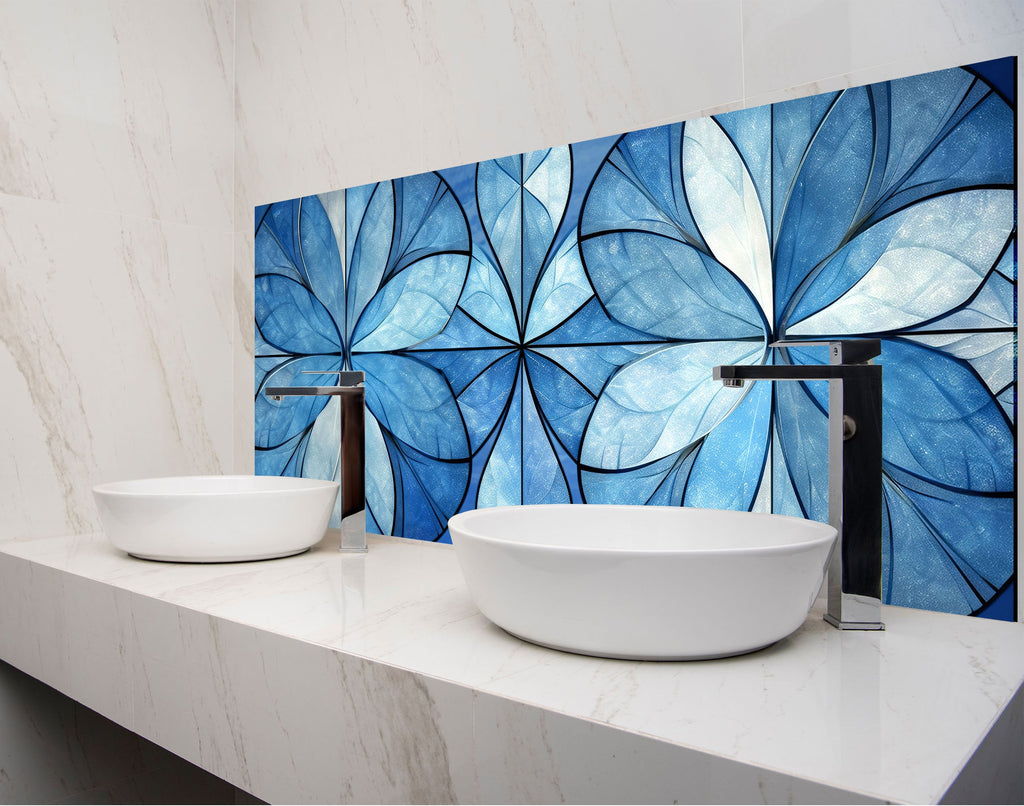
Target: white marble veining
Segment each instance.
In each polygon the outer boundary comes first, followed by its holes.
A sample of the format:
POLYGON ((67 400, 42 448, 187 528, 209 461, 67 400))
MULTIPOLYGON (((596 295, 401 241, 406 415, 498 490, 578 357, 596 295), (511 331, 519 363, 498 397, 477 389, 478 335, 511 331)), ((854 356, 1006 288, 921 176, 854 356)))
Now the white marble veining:
POLYGON ((745 0, 743 10, 744 80, 745 105, 750 106, 881 81, 1020 53, 1024 28, 1024 7, 1015 0, 978 0, 936 3, 932 0, 828 0, 789 0, 784 4, 766 0, 745 0))
POLYGON ((0 471, 0 540, 92 531, 99 526, 88 489, 100 481, 181 472, 223 472, 232 463, 234 305, 232 300, 234 13, 232 0, 188 0, 178 3, 134 3, 117 0, 65 0, 44 4, 16 0, 0 4, 0 316, 0 369, 4 382, 4 428, 0 430, 0 447, 9 458, 0 471))
POLYGON ((230 350, 209 347, 228 342, 232 306, 229 274, 209 272, 210 265, 230 265, 232 236, 226 231, 212 238, 198 228, 99 211, 87 212, 54 202, 0 195, 0 260, 6 268, 0 279, 0 354, 5 373, 5 413, 12 426, 0 432, 5 454, 14 458, 0 469, 0 538, 93 531, 98 523, 89 488, 100 481, 183 472, 219 472, 230 460, 231 397, 216 390, 230 388, 230 350))
POLYGON ((236 803, 234 787, 117 725, 71 699, 55 694, 51 689, 6 664, 0 663, 0 703, 4 737, 19 735, 20 741, 6 743, 0 755, 0 803, 157 803, 173 790, 177 799, 186 803, 236 803))
MULTIPOLYGON (((1020 4, 1014 0, 813 0, 707 0, 703 2, 526 0, 341 3, 330 0, 183 0, 138 3, 131 0, 8 0, 0 5, 0 358, 6 428, 0 429, 0 538, 39 538, 97 527, 88 489, 98 481, 175 472, 252 472, 252 207, 259 203, 556 144, 1021 52, 1020 4)), ((9 731, 0 737, 0 754, 23 739, 9 731)), ((0 723, 12 725, 7 705, 0 704, 0 723)))
POLYGON ((307 801, 636 801, 887 800, 931 803, 941 798, 1011 701, 1001 755, 1019 759, 1022 744, 1019 689, 1024 679, 1024 626, 886 607, 886 633, 842 633, 813 617, 791 637, 761 652, 728 660, 670 663, 603 660, 557 652, 516 640, 489 623, 472 605, 451 547, 392 538, 374 539, 366 556, 339 556, 330 537, 308 554, 271 562, 210 566, 133 561, 97 535, 6 543, 0 547, 0 656, 184 757, 266 800, 307 801))
POLYGON ((118 2, 114 0, 63 0, 57 3, 6 2, 0 5, 0 106, 5 124, 0 149, 0 189, 2 193, 181 223, 229 226, 232 194, 231 153, 232 143, 233 5, 223 0, 189 0, 176 4, 118 2))

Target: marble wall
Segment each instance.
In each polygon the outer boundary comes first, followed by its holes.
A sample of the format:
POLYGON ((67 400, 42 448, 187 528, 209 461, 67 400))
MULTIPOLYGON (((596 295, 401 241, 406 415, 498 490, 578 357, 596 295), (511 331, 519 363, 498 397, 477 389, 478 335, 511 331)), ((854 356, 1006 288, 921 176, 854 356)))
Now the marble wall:
MULTIPOLYGON (((572 0, 385 0, 357 3, 332 0, 53 0, 9 0, 0 5, 0 373, 4 381, 4 426, 0 431, 0 540, 93 531, 97 520, 88 489, 106 479, 188 472, 250 471, 252 467, 252 210, 257 204, 750 106, 1022 52, 1024 13, 1016 0, 572 0)), ((6 742, 18 730, 4 720, 6 742)))
POLYGON ((233 303, 232 299, 233 3, 229 0, 145 3, 116 0, 71 0, 42 4, 19 0, 0 4, 0 375, 4 380, 4 426, 0 432, 0 539, 18 539, 92 531, 98 522, 89 489, 100 481, 158 474, 220 472, 231 468, 233 303))
MULTIPOLYGON (((188 0, 154 3, 131 0, 10 0, 0 4, 0 376, 3 380, 0 437, 0 541, 94 531, 97 521, 90 488, 100 481, 158 474, 220 472, 231 468, 233 303, 232 258, 234 7, 232 0, 188 0)), ((0 802, 197 802, 232 801, 234 789, 7 666, 0 671, 0 802)))

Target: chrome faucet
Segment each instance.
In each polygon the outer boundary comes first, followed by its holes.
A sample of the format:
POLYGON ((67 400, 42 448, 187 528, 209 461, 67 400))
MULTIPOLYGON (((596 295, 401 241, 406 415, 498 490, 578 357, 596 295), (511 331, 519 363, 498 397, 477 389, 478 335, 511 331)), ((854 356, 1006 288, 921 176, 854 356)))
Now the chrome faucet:
POLYGON ((829 523, 839 532, 838 544, 831 557, 828 570, 826 621, 840 629, 882 630, 881 609, 882 548, 881 541, 882 513, 882 367, 874 364, 873 359, 880 354, 881 346, 878 338, 840 341, 779 341, 768 345, 774 348, 828 344, 830 363, 826 365, 740 365, 720 366, 713 368, 713 378, 731 387, 740 387, 748 380, 829 380, 828 426, 829 430, 829 464, 828 476, 829 523))
POLYGON ((339 450, 341 513, 341 541, 340 550, 344 552, 366 552, 364 470, 365 464, 364 409, 365 402, 364 371, 303 371, 303 374, 338 375, 338 386, 326 386, 265 387, 264 394, 272 400, 279 401, 288 396, 315 396, 326 395, 339 397, 341 442, 339 450))

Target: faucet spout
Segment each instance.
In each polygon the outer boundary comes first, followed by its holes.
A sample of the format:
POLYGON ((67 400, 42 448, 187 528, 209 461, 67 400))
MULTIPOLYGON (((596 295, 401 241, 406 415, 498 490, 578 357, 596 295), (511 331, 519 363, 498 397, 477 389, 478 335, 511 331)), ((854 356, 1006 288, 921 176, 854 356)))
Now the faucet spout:
POLYGON ((727 386, 741 386, 747 380, 798 381, 829 380, 828 426, 829 430, 828 475, 829 522, 839 533, 838 544, 831 557, 828 570, 826 621, 840 629, 881 630, 882 524, 882 367, 872 362, 881 352, 880 339, 863 339, 831 342, 783 341, 770 344, 774 348, 828 344, 831 363, 816 365, 739 365, 714 367, 712 376, 727 386))
POLYGON ((365 513, 365 454, 364 421, 365 395, 364 385, 365 374, 361 371, 304 371, 303 374, 338 375, 338 386, 265 387, 264 394, 277 402, 287 396, 339 396, 341 442, 339 450, 341 513, 341 552, 366 552, 365 513))

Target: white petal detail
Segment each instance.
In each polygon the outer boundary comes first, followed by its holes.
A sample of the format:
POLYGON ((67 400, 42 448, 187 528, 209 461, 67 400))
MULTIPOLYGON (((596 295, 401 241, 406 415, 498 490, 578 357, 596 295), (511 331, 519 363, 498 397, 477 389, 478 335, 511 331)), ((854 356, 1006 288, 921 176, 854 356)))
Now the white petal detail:
POLYGON ((771 258, 766 224, 753 181, 734 145, 721 128, 712 118, 703 118, 685 123, 683 138, 683 169, 688 200, 695 221, 716 259, 736 275, 753 293, 768 321, 774 321, 771 258))

